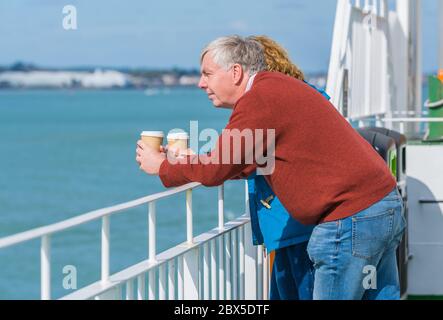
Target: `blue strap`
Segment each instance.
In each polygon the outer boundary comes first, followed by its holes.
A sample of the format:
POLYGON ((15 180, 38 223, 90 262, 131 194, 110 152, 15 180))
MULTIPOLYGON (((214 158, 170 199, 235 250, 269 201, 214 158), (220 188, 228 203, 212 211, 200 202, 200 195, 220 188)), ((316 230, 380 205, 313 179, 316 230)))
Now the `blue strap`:
POLYGON ((332 98, 322 89, 317 88, 316 86, 305 81, 303 81, 311 87, 318 91, 320 93, 328 100, 329 100, 332 98))

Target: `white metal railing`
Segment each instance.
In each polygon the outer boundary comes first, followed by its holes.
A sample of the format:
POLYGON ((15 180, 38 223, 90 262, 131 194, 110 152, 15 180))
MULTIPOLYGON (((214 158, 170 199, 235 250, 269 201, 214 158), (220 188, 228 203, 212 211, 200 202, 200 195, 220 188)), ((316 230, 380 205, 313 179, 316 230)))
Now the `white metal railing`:
POLYGON ((390 129, 398 129, 399 133, 406 134, 406 125, 409 123, 419 124, 438 123, 443 123, 443 118, 418 117, 385 117, 369 118, 365 117, 363 118, 352 119, 348 118, 348 121, 358 121, 358 127, 365 127, 368 123, 375 121, 376 125, 382 127, 386 127, 390 129), (398 125, 398 128, 394 128, 394 125, 398 125))
MULTIPOLYGON (((224 224, 224 185, 218 187, 218 227, 194 238, 193 232, 192 190, 200 186, 199 182, 184 186, 111 207, 99 209, 61 222, 6 237, 0 239, 0 249, 35 239, 41 238, 41 299, 47 300, 51 298, 51 235, 58 233, 102 218, 101 239, 101 280, 96 282, 63 297, 64 299, 160 299, 267 299, 269 277, 268 272, 269 265, 262 246, 253 247, 248 213, 233 221, 224 224), (110 276, 110 216, 116 213, 148 203, 149 254, 148 259, 110 276), (187 238, 186 242, 159 254, 156 251, 156 201, 184 192, 186 193, 186 221, 187 238)), ((247 186, 245 183, 246 193, 246 210, 249 211, 247 186)))
POLYGON ((392 128, 394 124, 399 124, 399 132, 403 134, 407 133, 406 132, 406 124, 411 123, 421 124, 426 123, 443 123, 443 118, 409 118, 405 117, 407 118, 384 118, 380 120, 386 123, 389 128, 392 128))

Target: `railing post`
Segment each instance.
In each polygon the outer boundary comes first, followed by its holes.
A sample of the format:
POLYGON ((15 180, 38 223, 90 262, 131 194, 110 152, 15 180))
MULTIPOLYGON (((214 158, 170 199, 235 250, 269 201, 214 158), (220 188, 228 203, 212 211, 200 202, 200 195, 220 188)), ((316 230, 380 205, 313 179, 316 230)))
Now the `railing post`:
POLYGON ((380 116, 377 116, 376 119, 376 126, 378 127, 382 127, 383 125, 383 123, 380 116))
POLYGON ((222 185, 218 187, 218 226, 219 230, 223 230, 224 226, 224 185, 222 185))
POLYGON ((232 289, 231 268, 231 262, 232 258, 231 245, 231 233, 229 232, 224 235, 225 247, 225 277, 226 287, 225 292, 226 300, 231 300, 232 298, 232 289))
MULTIPOLYGON (((224 246, 224 236, 218 236, 218 276, 219 274, 218 281, 219 285, 218 286, 218 300, 225 300, 225 269, 224 262, 225 258, 223 244, 224 246)), ((224 185, 218 186, 218 228, 220 231, 224 230, 224 185)))
POLYGON ((102 240, 101 257, 101 281, 104 283, 108 281, 109 279, 109 272, 110 268, 109 264, 110 260, 110 217, 107 215, 102 218, 102 225, 101 236, 102 240))
POLYGON ((131 279, 126 283, 126 300, 134 300, 134 281, 135 280, 131 279))
POLYGON ((193 221, 192 202, 192 189, 186 191, 186 201, 187 221, 187 242, 190 244, 194 243, 193 242, 193 221))
POLYGON ((175 300, 175 287, 176 289, 175 282, 176 264, 174 259, 173 259, 168 262, 168 299, 171 300, 175 300))
MULTIPOLYGON (((245 253, 244 264, 244 269, 249 271, 244 273, 245 277, 244 282, 245 293, 244 291, 246 301, 247 300, 256 300, 257 298, 257 249, 253 246, 252 241, 252 235, 251 222, 244 226, 244 249, 245 253)), ((245 195, 246 211, 250 217, 249 204, 249 197, 247 183, 246 181, 245 185, 246 193, 245 195)))
POLYGON ((232 249, 231 247, 232 257, 232 266, 233 292, 232 297, 234 300, 238 300, 238 282, 239 284, 238 277, 238 243, 237 241, 238 229, 232 231, 232 239, 231 243, 232 249))
POLYGON ((149 284, 148 289, 148 299, 151 300, 155 300, 156 298, 156 282, 155 273, 155 269, 153 269, 148 272, 148 280, 149 284))
POLYGON ((184 294, 183 300, 199 300, 199 248, 195 248, 184 254, 183 265, 184 294))
POLYGON ((159 300, 166 300, 166 288, 167 284, 166 273, 166 264, 163 264, 159 266, 159 300))
POLYGON ((178 299, 179 300, 183 300, 184 298, 184 256, 179 256, 177 260, 178 270, 177 279, 178 299))
POLYGON ((51 268, 50 245, 50 238, 49 234, 42 237, 41 246, 41 300, 51 300, 51 268))
POLYGON ((146 275, 142 274, 137 277, 137 300, 145 300, 146 295, 145 292, 145 280, 146 282, 145 276, 146 275))
POLYGON ((262 248, 264 249, 263 268, 263 300, 269 300, 269 259, 269 252, 266 251, 266 248, 262 248))
POLYGON ((149 239, 148 248, 149 246, 149 260, 151 261, 155 261, 156 259, 156 209, 155 202, 150 202, 149 205, 148 219, 149 239))
POLYGON ((263 262, 264 258, 264 252, 263 245, 260 245, 256 247, 257 259, 257 299, 259 300, 263 300, 264 288, 263 278, 264 278, 263 274, 264 268, 263 270, 264 264, 263 262))
POLYGON ((403 134, 405 133, 405 124, 402 120, 399 125, 400 125, 400 133, 403 134))
POLYGON ((216 255, 216 244, 215 240, 211 240, 210 243, 211 263, 211 300, 216 300, 217 298, 217 276, 216 255))
POLYGON ((218 237, 218 274, 219 286, 218 299, 220 300, 224 300, 225 298, 225 278, 224 257, 224 244, 223 239, 225 238, 221 235, 219 236, 218 237))
POLYGON ((240 301, 245 299, 245 252, 244 231, 244 226, 241 226, 239 232, 239 297, 240 301))
POLYGON ((210 290, 209 292, 210 286, 210 252, 209 243, 204 243, 206 244, 203 244, 203 292, 203 300, 209 300, 210 294, 210 290))

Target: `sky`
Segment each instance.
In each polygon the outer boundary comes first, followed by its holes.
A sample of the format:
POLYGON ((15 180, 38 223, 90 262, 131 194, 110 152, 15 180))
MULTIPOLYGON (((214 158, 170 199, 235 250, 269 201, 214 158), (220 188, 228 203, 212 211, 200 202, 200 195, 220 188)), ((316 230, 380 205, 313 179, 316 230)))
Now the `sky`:
MULTIPOLYGON (((137 67, 161 69, 174 67, 185 68, 198 68, 200 51, 210 41, 220 36, 237 34, 245 36, 263 34, 270 36, 287 49, 293 61, 306 72, 325 72, 328 68, 336 4, 334 0, 155 0, 0 0, 0 65, 9 65, 17 61, 22 61, 48 67, 96 66, 137 67), (62 11, 65 5, 74 5, 77 10, 77 30, 64 30, 62 21, 65 16, 62 11)), ((438 0, 423 0, 423 31, 424 39, 423 64, 424 72, 434 72, 437 68, 437 4, 438 0)))

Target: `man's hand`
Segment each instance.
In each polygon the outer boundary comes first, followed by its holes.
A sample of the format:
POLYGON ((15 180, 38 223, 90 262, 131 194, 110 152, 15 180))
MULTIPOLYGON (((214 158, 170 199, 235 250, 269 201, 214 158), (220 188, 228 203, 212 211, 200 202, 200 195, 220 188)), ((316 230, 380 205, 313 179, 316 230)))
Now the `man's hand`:
POLYGON ((140 169, 150 175, 158 175, 160 167, 162 163, 166 158, 166 154, 164 152, 158 151, 146 145, 140 140, 137 143, 136 156, 136 160, 140 167, 140 169))

